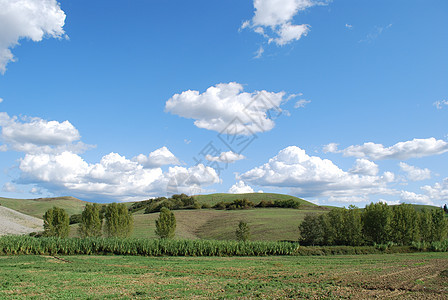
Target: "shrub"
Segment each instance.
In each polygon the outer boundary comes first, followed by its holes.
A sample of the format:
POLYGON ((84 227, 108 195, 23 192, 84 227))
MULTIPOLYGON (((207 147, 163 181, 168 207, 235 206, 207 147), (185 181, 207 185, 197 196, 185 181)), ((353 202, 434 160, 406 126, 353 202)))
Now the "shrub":
POLYGON ((245 242, 249 240, 250 238, 250 228, 247 222, 241 221, 240 221, 237 228, 235 232, 236 236, 236 239, 239 241, 245 242))

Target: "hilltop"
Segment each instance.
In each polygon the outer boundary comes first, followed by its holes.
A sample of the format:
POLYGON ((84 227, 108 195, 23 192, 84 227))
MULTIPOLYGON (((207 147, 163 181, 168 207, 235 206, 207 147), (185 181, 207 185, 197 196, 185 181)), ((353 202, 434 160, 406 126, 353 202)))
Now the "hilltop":
POLYGON ((64 197, 45 198, 29 199, 22 199, 0 198, 0 204, 5 207, 12 209, 21 213, 42 219, 43 216, 46 211, 54 206, 56 206, 65 209, 69 215, 78 214, 82 212, 86 203, 89 203, 73 197, 64 197))
POLYGON ((273 202, 277 200, 283 201, 291 199, 298 201, 301 205, 308 206, 317 206, 317 205, 303 199, 289 195, 272 193, 250 193, 238 194, 218 193, 213 194, 203 195, 198 195, 194 196, 195 200, 202 204, 208 204, 212 206, 219 202, 231 202, 237 199, 246 199, 256 204, 263 200, 273 202))

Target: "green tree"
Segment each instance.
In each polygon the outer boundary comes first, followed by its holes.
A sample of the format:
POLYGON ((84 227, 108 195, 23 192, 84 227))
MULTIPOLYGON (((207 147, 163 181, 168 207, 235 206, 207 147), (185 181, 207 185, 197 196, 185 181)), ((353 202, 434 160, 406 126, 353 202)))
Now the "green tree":
POLYGON ((44 231, 43 236, 51 236, 64 238, 68 236, 69 232, 69 217, 65 210, 57 207, 53 207, 45 212, 43 217, 44 221, 44 231))
POLYGON ((372 203, 366 206, 362 216, 363 226, 363 231, 366 239, 371 242, 379 244, 384 244, 390 241, 391 231, 391 226, 392 212, 389 206, 385 203, 378 202, 380 203, 372 203))
POLYGON ((398 205, 392 206, 391 233, 391 240, 399 244, 406 245, 412 244, 411 243, 418 240, 419 232, 418 214, 413 206, 409 204, 402 204, 398 205))
POLYGON ((344 222, 344 245, 359 246, 364 243, 364 239, 362 231, 362 215, 361 210, 354 206, 350 205, 348 210, 345 211, 344 222))
POLYGON ((324 240, 323 225, 320 216, 316 214, 307 214, 302 222, 299 226, 300 242, 306 245, 319 245, 323 244, 324 240))
POLYGON ((250 238, 250 228, 247 222, 243 221, 240 221, 237 228, 235 232, 236 236, 236 238, 238 241, 245 242, 249 240, 250 238))
POLYGON ((176 219, 173 212, 171 212, 168 208, 164 207, 162 208, 161 208, 159 217, 155 222, 156 228, 155 233, 162 239, 168 239, 173 238, 175 234, 176 224, 176 219))
POLYGON ((435 209, 431 211, 432 217, 431 239, 431 241, 441 241, 446 239, 447 238, 448 228, 448 223, 443 210, 441 209, 435 209))
POLYGON ((105 213, 105 231, 108 237, 126 237, 130 236, 133 230, 133 216, 128 210, 125 204, 121 203, 120 204, 112 203, 106 206, 105 213))
POLYGON ((95 203, 93 204, 87 204, 81 216, 81 221, 78 230, 79 234, 83 237, 97 237, 102 235, 102 221, 100 217, 100 206, 95 203))
POLYGON ((423 241, 428 242, 432 241, 432 232, 431 234, 432 228, 432 214, 430 210, 424 209, 418 214, 418 222, 419 226, 420 240, 423 241))

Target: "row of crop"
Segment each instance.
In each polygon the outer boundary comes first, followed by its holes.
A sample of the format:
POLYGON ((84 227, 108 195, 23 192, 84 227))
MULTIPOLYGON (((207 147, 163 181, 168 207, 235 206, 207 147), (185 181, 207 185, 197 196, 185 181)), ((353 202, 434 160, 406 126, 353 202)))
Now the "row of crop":
POLYGON ((5 236, 0 238, 0 255, 34 254, 41 255, 105 255, 109 254, 122 255, 165 256, 256 256, 279 255, 297 255, 301 256, 314 255, 346 255, 388 253, 406 253, 420 251, 448 251, 448 241, 428 243, 416 243, 412 246, 381 245, 371 246, 301 246, 297 243, 287 242, 247 242, 200 240, 141 239, 123 238, 72 238, 64 239, 47 237, 43 238, 36 238, 24 236, 5 236))
POLYGON ((134 255, 153 256, 255 256, 278 255, 293 255, 297 253, 298 249, 298 244, 282 242, 247 242, 225 241, 197 240, 142 239, 120 238, 68 238, 64 239, 56 238, 36 238, 24 236, 6 236, 0 238, 0 254, 39 254, 62 255, 85 254, 85 255, 96 254, 134 255))

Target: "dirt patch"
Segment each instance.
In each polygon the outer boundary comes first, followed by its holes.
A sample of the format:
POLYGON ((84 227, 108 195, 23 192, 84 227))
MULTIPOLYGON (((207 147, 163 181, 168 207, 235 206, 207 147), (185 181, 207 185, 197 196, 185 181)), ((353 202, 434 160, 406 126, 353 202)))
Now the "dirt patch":
POLYGON ((21 213, 11 209, 1 206, 0 207, 0 235, 16 235, 27 234, 32 232, 41 231, 43 230, 43 220, 27 215, 21 213))

